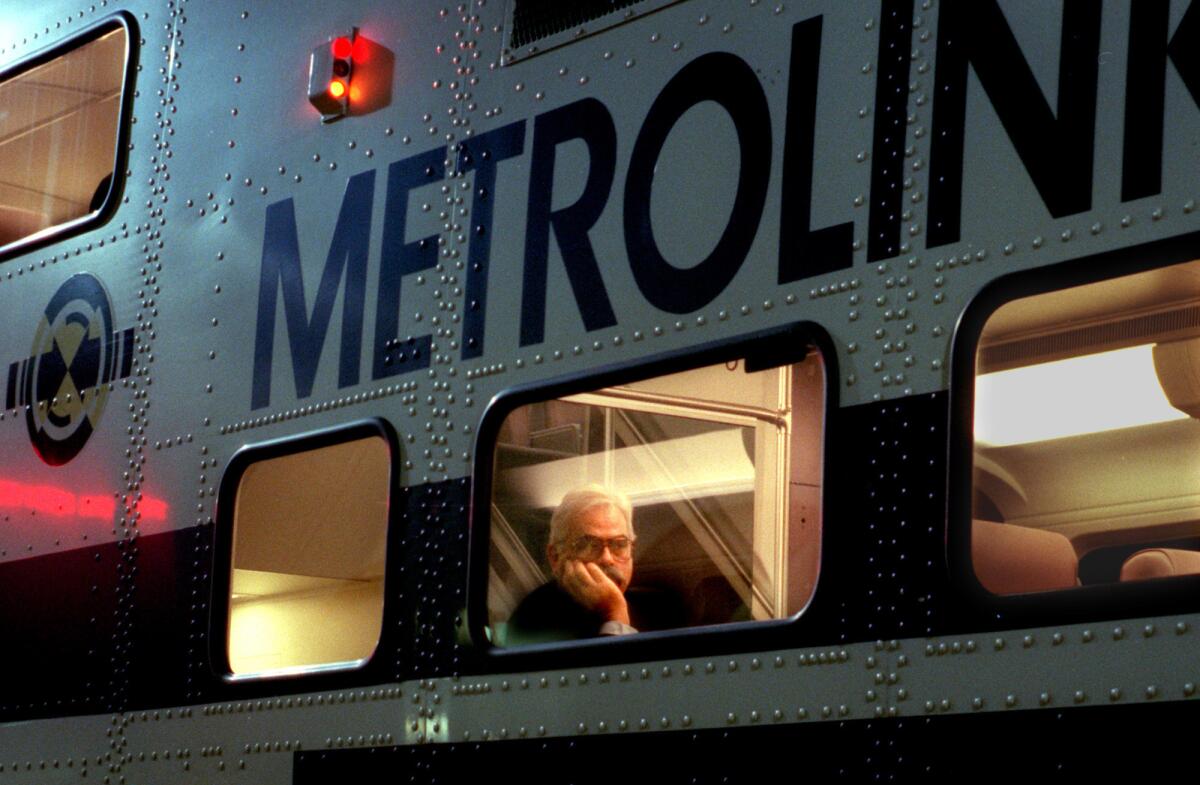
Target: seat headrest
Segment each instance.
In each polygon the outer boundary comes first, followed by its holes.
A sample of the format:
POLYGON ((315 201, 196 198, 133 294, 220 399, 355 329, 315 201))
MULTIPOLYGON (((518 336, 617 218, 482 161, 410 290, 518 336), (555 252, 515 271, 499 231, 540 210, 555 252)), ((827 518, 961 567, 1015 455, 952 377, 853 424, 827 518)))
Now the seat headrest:
POLYGON ((1125 561, 1121 569, 1120 578, 1121 582, 1143 580, 1189 574, 1200 574, 1200 552, 1182 549, 1152 548, 1136 552, 1125 561))
POLYGON ((975 519, 972 528, 972 557, 976 576, 984 587, 992 593, 1006 595, 1045 591, 1075 587, 1078 582, 1078 559, 1070 542, 1064 535, 1020 526, 975 519))

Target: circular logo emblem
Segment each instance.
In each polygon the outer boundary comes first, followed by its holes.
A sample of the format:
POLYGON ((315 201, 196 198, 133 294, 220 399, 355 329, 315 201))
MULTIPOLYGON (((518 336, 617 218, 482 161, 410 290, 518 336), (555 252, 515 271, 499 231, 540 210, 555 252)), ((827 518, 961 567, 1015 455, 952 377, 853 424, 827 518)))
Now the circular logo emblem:
POLYGON ((25 388, 30 394, 26 420, 32 444, 44 461, 53 466, 65 465, 80 452, 99 423, 108 397, 107 382, 114 377, 117 347, 110 300, 100 281, 90 274, 82 273, 73 276, 60 287, 46 307, 36 332, 26 373, 25 388))

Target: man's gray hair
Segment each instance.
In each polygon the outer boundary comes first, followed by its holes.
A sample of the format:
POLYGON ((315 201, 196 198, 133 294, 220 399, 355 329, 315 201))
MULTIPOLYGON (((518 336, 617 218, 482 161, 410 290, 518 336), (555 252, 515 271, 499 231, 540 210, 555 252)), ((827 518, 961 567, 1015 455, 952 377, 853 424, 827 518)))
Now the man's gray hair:
POLYGON ((568 537, 572 523, 593 507, 610 506, 616 509, 624 519, 627 536, 634 538, 632 522, 632 506, 628 497, 619 491, 608 487, 596 484, 590 484, 567 492, 551 517, 549 544, 558 546, 568 537))

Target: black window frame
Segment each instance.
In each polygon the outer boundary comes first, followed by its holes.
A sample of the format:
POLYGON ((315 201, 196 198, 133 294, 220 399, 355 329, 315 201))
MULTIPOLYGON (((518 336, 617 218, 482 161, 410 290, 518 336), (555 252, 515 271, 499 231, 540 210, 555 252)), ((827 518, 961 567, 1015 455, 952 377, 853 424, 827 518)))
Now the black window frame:
POLYGON ((0 84, 25 72, 64 56, 98 39, 105 34, 116 29, 123 29, 126 37, 126 57, 123 69, 122 87, 111 179, 103 202, 97 210, 0 247, 0 264, 34 250, 86 232, 108 222, 114 213, 125 185, 133 112, 133 103, 141 43, 137 21, 131 13, 119 11, 84 28, 75 34, 16 61, 0 70, 0 84))
POLYGON ((403 541, 402 524, 404 502, 400 492, 399 477, 401 455, 398 436, 389 421, 381 418, 370 418, 242 447, 232 457, 220 482, 216 506, 209 625, 209 659, 214 673, 225 685, 255 691, 255 685, 260 686, 302 680, 314 690, 348 681, 386 681, 393 678, 386 653, 397 648, 388 623, 397 613, 395 563, 403 541), (238 675, 233 672, 229 660, 229 629, 233 539, 237 491, 249 466, 265 461, 372 437, 383 438, 389 450, 388 502, 383 606, 379 639, 371 655, 353 666, 316 666, 303 671, 238 675))
POLYGON ((1200 608, 1200 575, 1121 583, 1110 583, 1015 595, 994 594, 979 583, 970 550, 974 499, 974 401, 976 362, 979 340, 986 322, 1002 306, 1019 299, 1164 268, 1200 259, 1200 231, 1003 275, 986 284, 969 302, 959 319, 951 347, 946 555, 951 581, 971 615, 1010 627, 1028 627, 1197 612, 1200 608))
POLYGON ((837 527, 833 520, 837 490, 841 485, 839 437, 841 433, 837 353, 831 338, 819 324, 805 321, 722 340, 585 370, 504 390, 491 400, 480 422, 474 447, 475 467, 472 477, 466 595, 466 639, 486 659, 485 670, 504 669, 523 670, 594 665, 616 662, 744 652, 793 646, 828 645, 838 611, 836 605, 839 579, 826 573, 836 557, 831 551, 837 527), (495 448, 500 429, 509 414, 522 406, 736 360, 744 361, 747 372, 801 362, 811 346, 820 352, 825 370, 824 420, 823 424, 820 559, 815 587, 803 611, 786 618, 679 628, 561 642, 498 646, 486 634, 490 547, 490 508, 495 448))

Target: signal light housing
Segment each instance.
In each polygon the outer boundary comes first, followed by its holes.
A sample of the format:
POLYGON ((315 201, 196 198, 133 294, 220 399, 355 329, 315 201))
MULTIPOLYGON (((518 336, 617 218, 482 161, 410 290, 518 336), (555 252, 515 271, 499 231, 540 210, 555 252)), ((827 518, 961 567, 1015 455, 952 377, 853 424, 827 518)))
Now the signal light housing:
POLYGON ((314 48, 311 55, 308 85, 308 97, 310 102, 321 114, 322 122, 329 123, 344 116, 349 112, 350 86, 353 73, 355 45, 357 27, 345 33, 331 38, 327 42, 314 48))

